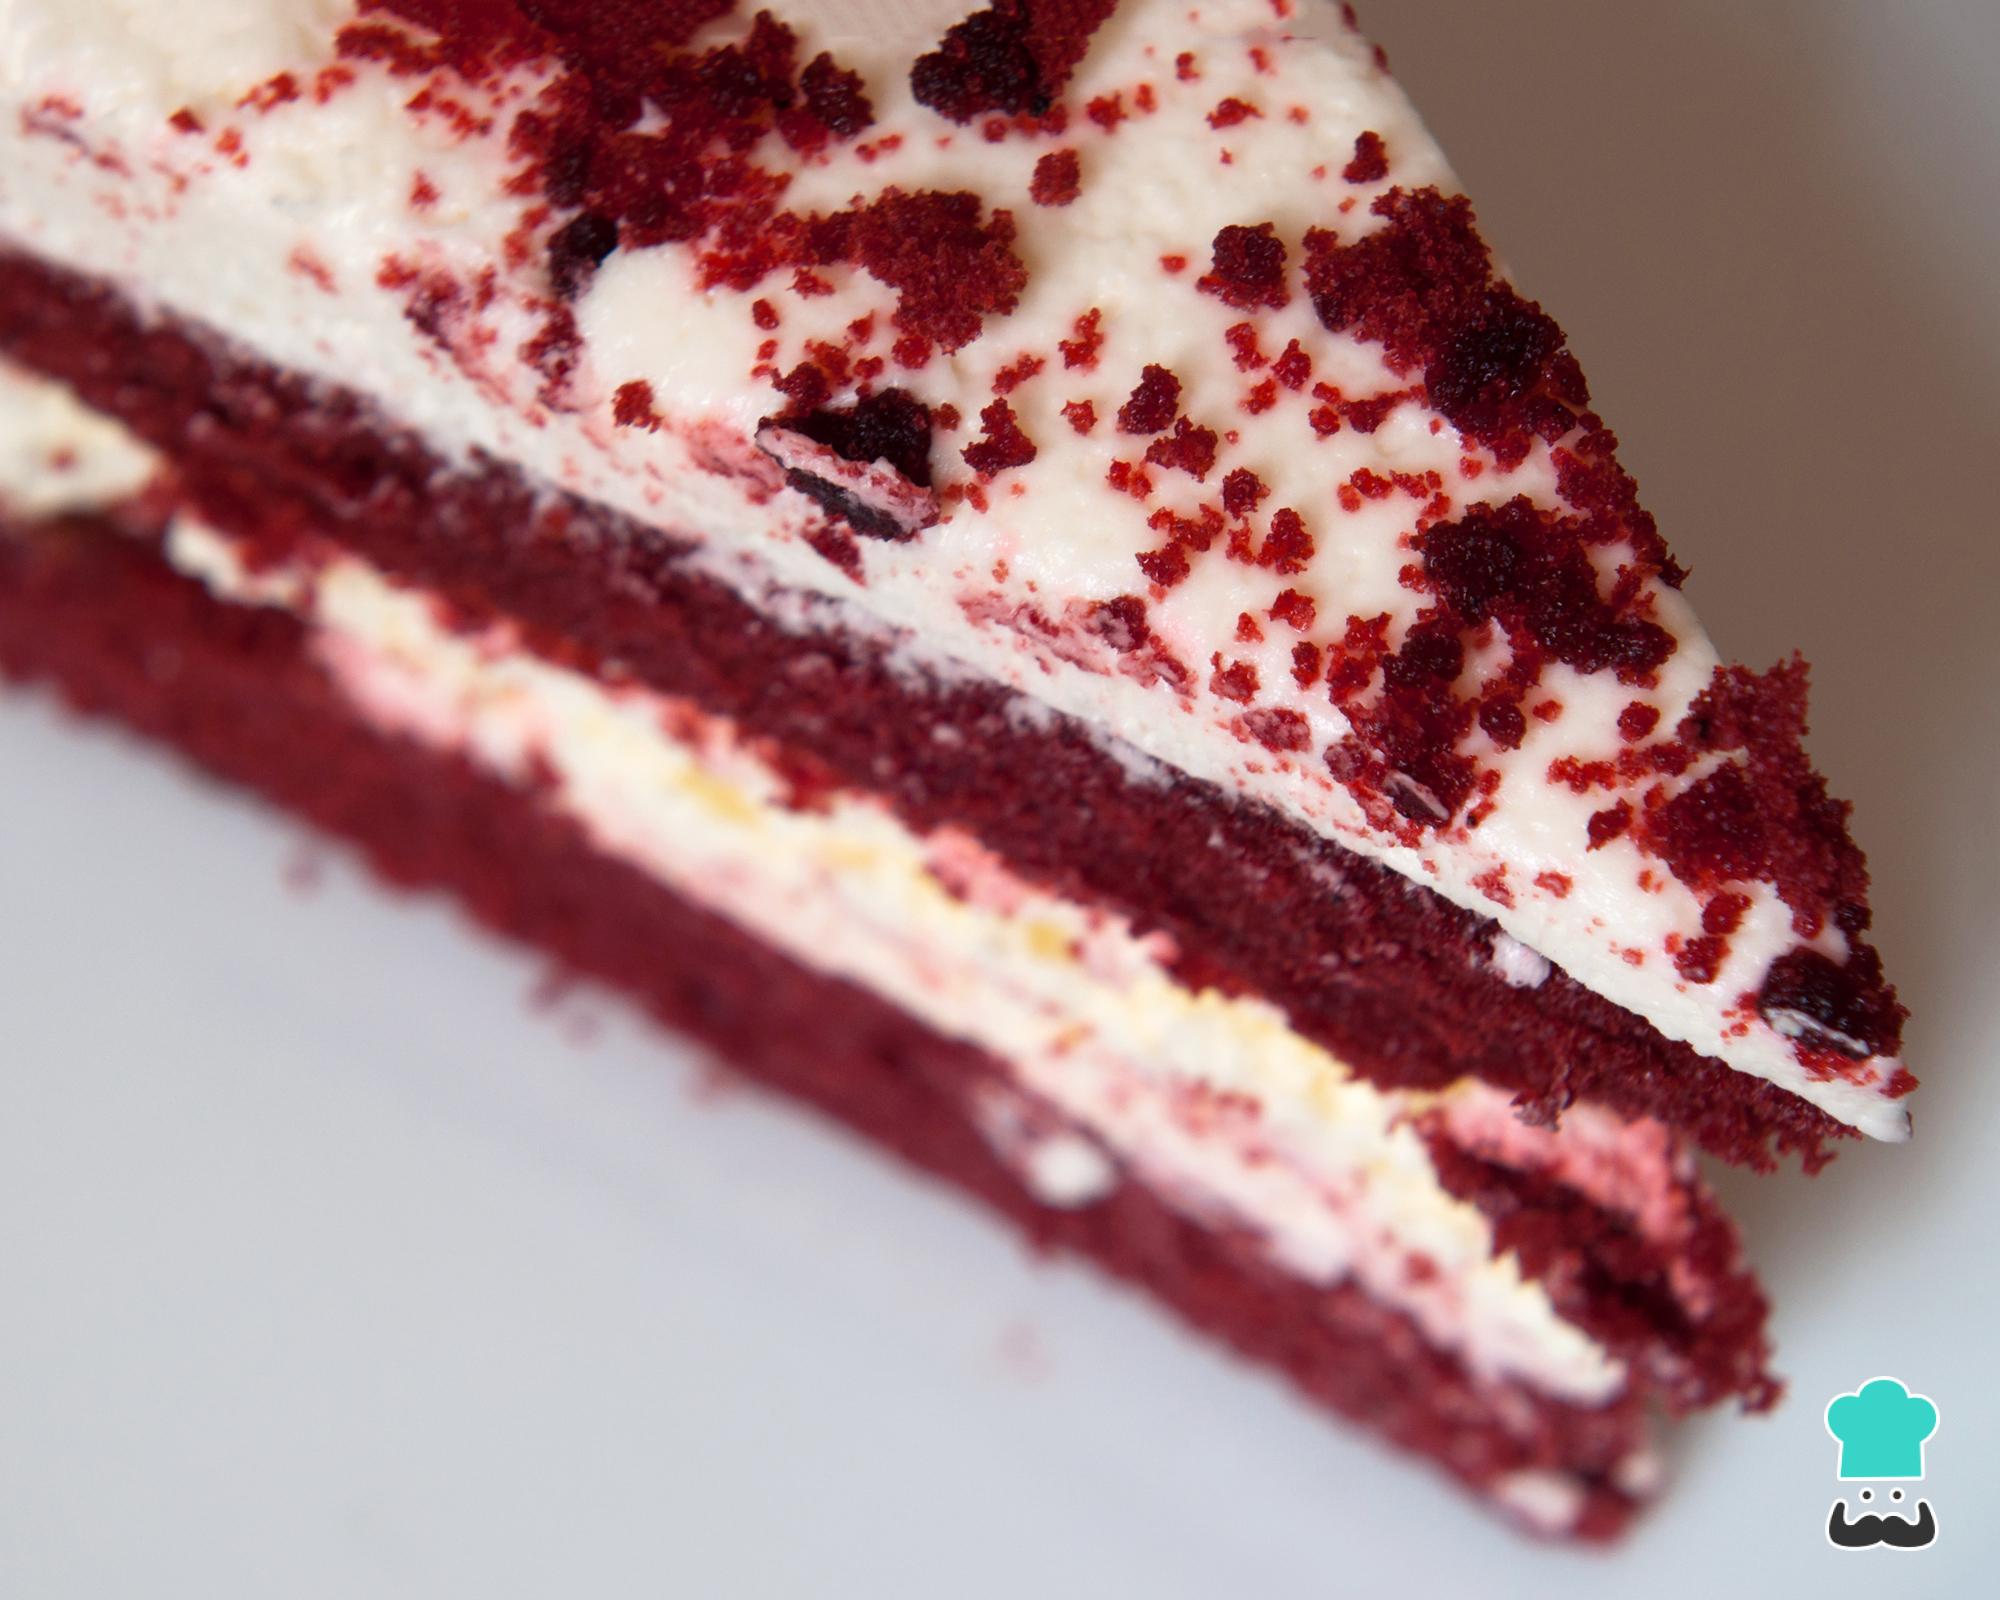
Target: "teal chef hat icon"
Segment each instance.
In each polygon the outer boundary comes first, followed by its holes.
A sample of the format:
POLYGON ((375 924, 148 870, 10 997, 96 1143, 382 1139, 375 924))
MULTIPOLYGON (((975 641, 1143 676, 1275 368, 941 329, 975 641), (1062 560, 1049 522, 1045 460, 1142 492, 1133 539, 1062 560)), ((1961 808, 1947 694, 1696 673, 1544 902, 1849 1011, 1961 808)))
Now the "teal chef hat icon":
POLYGON ((1840 1443, 1839 1478, 1844 1479, 1911 1479, 1923 1477, 1923 1444, 1938 1428, 1938 1410, 1929 1398, 1911 1393, 1903 1383, 1890 1376, 1867 1381, 1857 1392, 1839 1395, 1829 1403, 1824 1418, 1829 1433, 1840 1443))

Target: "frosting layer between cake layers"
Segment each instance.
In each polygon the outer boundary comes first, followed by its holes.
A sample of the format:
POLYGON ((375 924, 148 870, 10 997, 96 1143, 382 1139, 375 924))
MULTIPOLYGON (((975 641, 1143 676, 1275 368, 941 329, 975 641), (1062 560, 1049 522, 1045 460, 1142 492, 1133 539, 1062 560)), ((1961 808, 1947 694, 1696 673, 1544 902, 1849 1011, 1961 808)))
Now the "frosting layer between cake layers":
POLYGON ((1048 108, 955 121, 912 89, 912 66, 956 19, 956 7, 776 6, 785 26, 725 15, 646 58, 717 62, 763 83, 689 155, 663 91, 641 84, 621 107, 602 39, 542 34, 506 4, 436 14, 419 4, 140 5, 14 0, 0 20, 7 106, 0 236, 242 342, 275 363, 364 393, 449 457, 492 456, 716 551, 735 582, 826 594, 1163 762, 1262 801, 1500 923, 1508 936, 1661 1030, 1881 1138, 1905 1131, 1893 1006, 1871 974, 1852 848, 1794 872, 1757 828, 1758 775, 1791 748, 1719 666, 1547 320, 1493 276, 1435 147, 1365 42, 1331 8, 1254 0, 1122 6, 1048 108))

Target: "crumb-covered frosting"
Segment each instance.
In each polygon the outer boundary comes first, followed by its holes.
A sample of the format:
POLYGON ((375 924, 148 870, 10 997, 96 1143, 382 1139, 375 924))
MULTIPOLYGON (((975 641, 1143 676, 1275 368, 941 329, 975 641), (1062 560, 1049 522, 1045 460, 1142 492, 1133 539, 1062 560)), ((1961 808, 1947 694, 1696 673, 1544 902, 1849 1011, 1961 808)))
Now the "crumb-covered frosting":
POLYGON ((360 390, 445 449, 515 458, 547 482, 758 559, 776 582, 841 595, 936 650, 1036 695, 1171 765, 1271 804, 1500 924, 1509 938, 1697 1049, 1784 1086, 1878 1137, 1902 1132, 1899 1012, 1866 943, 1865 875, 1836 803, 1801 755, 1803 669, 1754 676, 1718 662, 1553 320, 1500 275, 1443 160, 1349 16, 1292 0, 1038 4, 589 6, 508 0, 286 0, 251 7, 19 0, 0 26, 18 122, 0 185, 0 233, 242 340, 270 358, 360 390))

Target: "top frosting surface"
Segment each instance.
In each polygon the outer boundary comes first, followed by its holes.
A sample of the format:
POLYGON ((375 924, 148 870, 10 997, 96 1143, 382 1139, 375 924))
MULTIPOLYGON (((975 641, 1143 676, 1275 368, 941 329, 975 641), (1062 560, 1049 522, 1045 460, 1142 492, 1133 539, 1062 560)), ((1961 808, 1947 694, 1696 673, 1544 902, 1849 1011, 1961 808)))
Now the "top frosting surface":
POLYGON ((0 178, 0 233, 216 328, 271 359, 359 389, 448 453, 486 452, 711 546, 738 571, 824 594, 1182 769, 1270 803, 1501 924, 1507 934, 1658 1027, 1882 1137, 1903 1129, 1896 1010, 1863 943, 1865 879, 1836 807, 1799 756, 1800 677, 1725 672, 1698 625, 1553 324, 1496 272, 1445 163, 1377 55, 1337 7, 1278 0, 1041 5, 786 3, 752 17, 719 0, 653 5, 198 0, 169 9, 127 0, 4 0, 0 13, 13 160, 0 178))

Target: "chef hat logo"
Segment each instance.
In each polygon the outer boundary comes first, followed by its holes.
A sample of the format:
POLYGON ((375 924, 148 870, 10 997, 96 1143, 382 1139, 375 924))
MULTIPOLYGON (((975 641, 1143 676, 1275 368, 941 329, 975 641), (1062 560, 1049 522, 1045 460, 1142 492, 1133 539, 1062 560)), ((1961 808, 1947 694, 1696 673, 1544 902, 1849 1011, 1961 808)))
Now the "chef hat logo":
POLYGON ((1882 1377, 1868 1381, 1857 1392, 1838 1395, 1826 1408, 1825 1425, 1840 1445, 1839 1479, 1913 1479, 1923 1477, 1923 1444, 1938 1428, 1938 1410, 1929 1398, 1914 1394, 1896 1378, 1882 1377))

